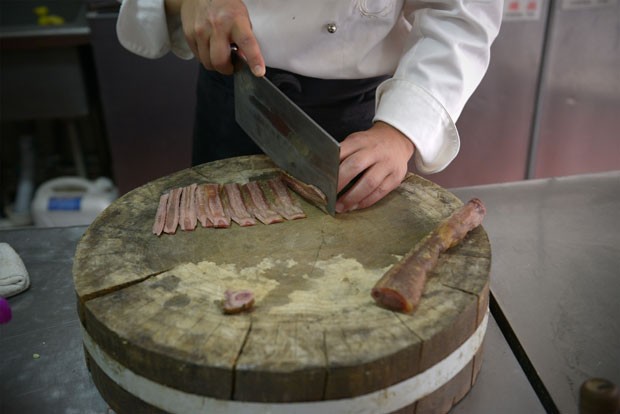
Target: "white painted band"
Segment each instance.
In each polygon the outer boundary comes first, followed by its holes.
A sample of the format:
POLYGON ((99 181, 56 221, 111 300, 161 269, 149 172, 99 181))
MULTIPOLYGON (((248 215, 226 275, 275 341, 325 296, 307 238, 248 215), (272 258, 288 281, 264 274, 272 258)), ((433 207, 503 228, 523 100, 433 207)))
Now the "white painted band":
POLYGON ((84 344, 91 357, 107 376, 133 395, 151 405, 172 413, 224 413, 253 414, 257 413, 284 414, 296 413, 301 414, 329 413, 338 414, 382 413, 391 412, 407 406, 438 389, 459 373, 473 358, 482 345, 488 322, 489 314, 488 309, 486 315, 474 333, 458 348, 440 362, 415 376, 379 391, 351 398, 319 401, 290 403, 269 403, 222 400, 188 393, 165 386, 138 375, 117 362, 101 349, 83 329, 84 344))

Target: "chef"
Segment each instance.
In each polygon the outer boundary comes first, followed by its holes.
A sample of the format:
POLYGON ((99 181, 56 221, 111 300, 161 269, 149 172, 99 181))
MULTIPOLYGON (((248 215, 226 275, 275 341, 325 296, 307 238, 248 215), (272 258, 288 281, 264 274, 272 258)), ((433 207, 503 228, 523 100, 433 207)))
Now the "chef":
POLYGON ((123 0, 117 24, 117 33, 122 46, 146 58, 157 58, 171 52, 184 59, 195 57, 202 63, 199 74, 192 164, 235 156, 260 153, 259 149, 235 122, 230 44, 236 44, 256 76, 266 76, 341 143, 338 192, 358 176, 357 180, 338 200, 335 211, 344 212, 371 206, 398 186, 406 174, 409 160, 413 157, 417 171, 427 174, 441 171, 457 156, 460 144, 455 122, 486 71, 490 57, 490 47, 499 30, 502 12, 502 0, 173 0, 123 0))

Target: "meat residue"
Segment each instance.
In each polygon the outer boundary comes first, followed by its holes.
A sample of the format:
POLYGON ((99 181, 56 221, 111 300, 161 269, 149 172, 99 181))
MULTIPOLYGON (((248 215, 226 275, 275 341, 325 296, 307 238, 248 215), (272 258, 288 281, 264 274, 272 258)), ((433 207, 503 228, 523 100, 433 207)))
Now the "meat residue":
POLYGON ((264 224, 271 224, 304 218, 306 215, 297 201, 290 193, 287 184, 290 180, 283 181, 282 177, 278 177, 263 181, 252 181, 245 184, 229 183, 223 185, 215 183, 192 184, 188 186, 171 189, 160 196, 159 202, 152 231, 156 235, 176 233, 178 226, 184 231, 193 231, 199 224, 204 228, 212 227, 217 228, 229 228, 233 222, 242 227, 257 225, 257 220, 264 224))

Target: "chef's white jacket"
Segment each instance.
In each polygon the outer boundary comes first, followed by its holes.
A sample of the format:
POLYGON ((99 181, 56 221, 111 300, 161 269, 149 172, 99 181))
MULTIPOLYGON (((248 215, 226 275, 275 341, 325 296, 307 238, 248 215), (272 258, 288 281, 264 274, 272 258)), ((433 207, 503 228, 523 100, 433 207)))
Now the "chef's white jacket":
MULTIPOLYGON (((416 147, 415 158, 416 169, 424 174, 442 171, 458 154, 460 142, 455 124, 465 104, 483 77, 490 59, 490 47, 499 30, 502 13, 502 0, 245 0, 253 28, 267 66, 286 70, 306 76, 327 79, 359 79, 389 74, 394 76, 377 88, 375 121, 387 122, 409 137, 416 147)), ((123 0, 117 24, 117 33, 122 46, 137 54, 149 58, 160 57, 171 51, 183 59, 191 59, 193 55, 186 42, 178 16, 165 16, 164 0, 123 0)))

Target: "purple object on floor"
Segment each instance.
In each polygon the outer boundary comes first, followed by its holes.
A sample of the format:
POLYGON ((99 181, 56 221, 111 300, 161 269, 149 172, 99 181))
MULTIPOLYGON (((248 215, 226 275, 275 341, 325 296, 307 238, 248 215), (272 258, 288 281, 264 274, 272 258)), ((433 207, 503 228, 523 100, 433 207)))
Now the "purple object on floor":
POLYGON ((8 302, 5 298, 0 297, 0 324, 8 323, 11 320, 12 316, 12 312, 10 306, 8 302))

